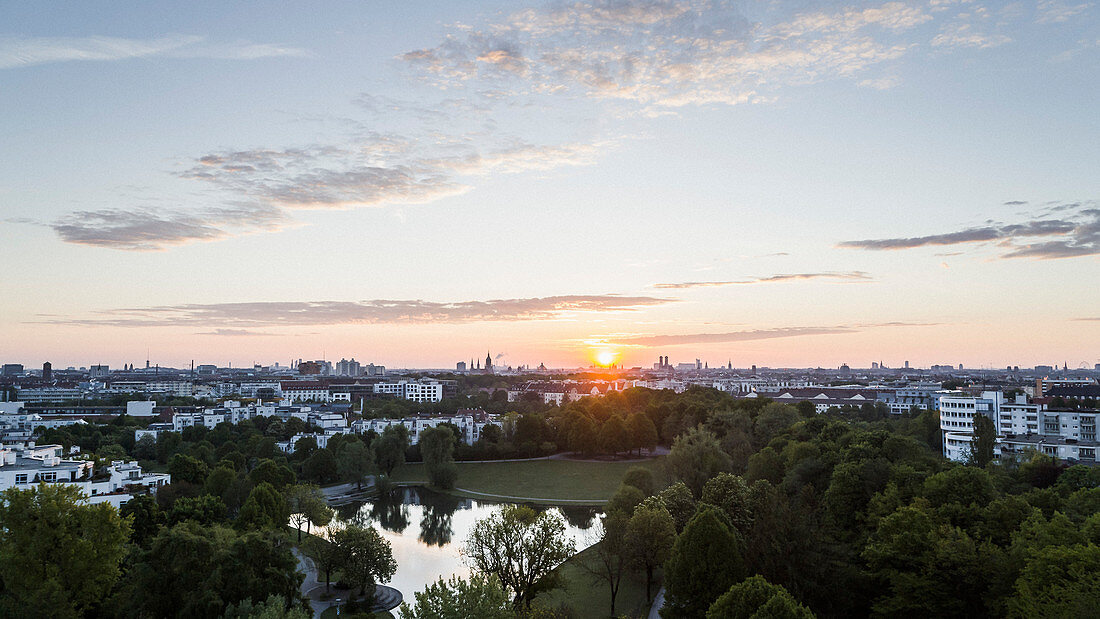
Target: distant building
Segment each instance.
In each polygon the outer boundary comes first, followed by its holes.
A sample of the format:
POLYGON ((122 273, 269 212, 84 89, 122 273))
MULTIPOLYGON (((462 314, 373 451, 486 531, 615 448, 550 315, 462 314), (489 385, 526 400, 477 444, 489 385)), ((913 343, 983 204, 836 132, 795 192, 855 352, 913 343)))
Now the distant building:
POLYGON ((0 368, 0 376, 12 377, 17 376, 21 376, 24 372, 24 366, 21 364, 3 364, 0 368))
POLYGON ((362 373, 361 364, 354 359, 348 360, 343 358, 335 364, 335 376, 359 377, 362 373))
POLYGON ((456 363, 456 372, 462 373, 467 371, 467 363, 463 361, 459 361, 461 362, 456 363))
POLYGON ((98 364, 100 365, 93 365, 89 367, 89 377, 92 378, 106 377, 110 374, 110 370, 108 365, 98 364))
POLYGON ((42 370, 42 380, 47 383, 51 382, 53 378, 52 365, 50 362, 44 362, 42 370))

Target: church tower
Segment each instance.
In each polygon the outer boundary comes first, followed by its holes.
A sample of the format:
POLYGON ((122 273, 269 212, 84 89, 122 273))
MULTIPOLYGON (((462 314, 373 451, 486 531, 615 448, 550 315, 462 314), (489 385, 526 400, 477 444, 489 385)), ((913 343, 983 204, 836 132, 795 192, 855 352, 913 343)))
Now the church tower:
POLYGON ((487 374, 493 373, 493 365, 491 355, 488 350, 485 362, 485 370, 487 374))

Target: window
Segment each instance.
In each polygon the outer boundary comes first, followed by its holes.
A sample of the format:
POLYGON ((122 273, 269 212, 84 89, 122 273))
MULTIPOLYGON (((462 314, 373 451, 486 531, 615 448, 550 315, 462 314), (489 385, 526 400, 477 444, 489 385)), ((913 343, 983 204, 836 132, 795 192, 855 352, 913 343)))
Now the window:
POLYGON ((28 483, 28 474, 17 474, 15 477, 15 484, 24 484, 28 483))

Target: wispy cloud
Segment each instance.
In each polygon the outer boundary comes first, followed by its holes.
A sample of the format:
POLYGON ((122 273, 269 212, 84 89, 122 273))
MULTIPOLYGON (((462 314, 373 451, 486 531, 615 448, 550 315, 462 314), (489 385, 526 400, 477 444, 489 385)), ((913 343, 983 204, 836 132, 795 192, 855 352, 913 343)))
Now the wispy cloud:
POLYGON ((18 68, 57 62, 84 61, 110 61, 154 57, 227 59, 248 60, 271 57, 308 55, 308 51, 293 47, 244 41, 228 42, 209 41, 205 36, 185 35, 169 35, 161 37, 146 39, 134 39, 98 36, 86 37, 22 37, 0 36, 0 69, 18 68))
POLYGON ((260 332, 243 329, 232 329, 221 328, 210 331, 197 333, 197 335, 224 336, 230 337, 253 336, 273 336, 278 334, 264 332, 260 332))
MULTIPOLYGON (((893 1, 874 6, 830 7, 785 15, 778 12, 748 18, 734 3, 721 0, 598 0, 551 4, 544 8, 520 10, 492 24, 458 26, 440 45, 404 53, 401 58, 438 83, 482 81, 512 93, 550 93, 570 91, 597 98, 625 100, 648 106, 671 108, 693 104, 732 104, 768 100, 778 86, 812 83, 831 78, 852 76, 876 64, 902 56, 910 45, 896 36, 933 19, 922 7, 893 1)), ((886 81, 868 81, 870 87, 888 86, 886 81)))
POLYGON ((1008 224, 991 222, 985 225, 970 227, 959 231, 925 236, 845 241, 837 245, 842 248, 873 250, 896 250, 932 246, 946 246, 970 243, 994 243, 1001 251, 1001 258, 1027 258, 1046 259, 1065 258, 1100 254, 1100 209, 1093 201, 1064 204, 1043 208, 1042 213, 1063 212, 1065 217, 1058 219, 1034 219, 1029 221, 1008 224))
POLYGON ((437 302, 418 300, 315 301, 305 302, 256 302, 180 305, 114 309, 97 312, 90 318, 45 317, 39 323, 96 326, 141 327, 193 326, 236 328, 248 328, 282 326, 310 326, 352 324, 391 324, 456 323, 541 320, 561 318, 580 313, 631 312, 643 308, 673 303, 675 299, 646 296, 604 295, 568 295, 547 297, 454 302, 437 302))
POLYGON ((162 250, 168 247, 195 241, 207 241, 249 232, 274 230, 288 224, 289 218, 279 209, 263 205, 235 205, 205 209, 145 208, 125 209, 121 208, 74 212, 48 224, 64 241, 76 244, 125 250, 143 251, 162 250))
POLYGON ((210 185, 224 192, 227 206, 206 208, 169 207, 153 208, 114 208, 70 213, 48 224, 63 241, 112 249, 150 251, 192 242, 211 241, 253 232, 277 230, 293 224, 292 209, 342 209, 401 204, 421 204, 470 191, 472 179, 490 174, 511 174, 593 164, 599 152, 613 147, 614 141, 537 145, 510 138, 483 138, 487 143, 477 147, 458 136, 437 136, 432 141, 399 134, 369 133, 339 145, 320 145, 283 149, 258 149, 214 152, 198 157, 177 176, 210 185))
POLYGON ((865 271, 848 271, 846 272, 829 272, 780 274, 740 280, 720 281, 698 281, 674 283, 659 283, 652 287, 659 289, 685 289, 711 287, 720 287, 736 285, 750 285, 754 284, 814 280, 820 280, 847 283, 870 282, 875 280, 865 271))
POLYGON ((887 327, 902 327, 933 326, 937 323, 888 322, 848 325, 826 326, 806 326, 745 330, 717 333, 671 334, 614 336, 598 339, 602 342, 610 345, 654 347, 697 344, 729 343, 784 338, 848 334, 860 332, 869 329, 887 327))
POLYGON ((1089 10, 1094 5, 1091 2, 1069 3, 1059 0, 1040 0, 1036 7, 1036 22, 1042 24, 1063 23, 1089 10))

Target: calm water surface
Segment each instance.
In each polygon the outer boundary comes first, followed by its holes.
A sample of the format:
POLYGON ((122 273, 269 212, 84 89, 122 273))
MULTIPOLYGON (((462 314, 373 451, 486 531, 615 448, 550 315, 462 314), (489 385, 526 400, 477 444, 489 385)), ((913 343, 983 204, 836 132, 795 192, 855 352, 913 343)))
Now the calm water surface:
MULTIPOLYGON (((377 528, 390 543, 398 568, 389 585, 400 590, 407 601, 411 601, 414 594, 439 579, 457 575, 465 578, 470 572, 459 552, 475 522, 500 510, 506 504, 449 496, 418 487, 395 488, 388 496, 339 508, 333 526, 349 521, 377 528)), ((595 542, 600 530, 599 509, 585 507, 548 508, 566 519, 566 535, 575 542, 576 550, 580 551, 595 542)), ((536 509, 547 508, 531 506, 536 509)))

